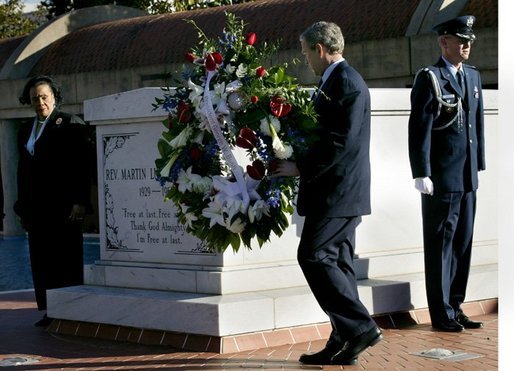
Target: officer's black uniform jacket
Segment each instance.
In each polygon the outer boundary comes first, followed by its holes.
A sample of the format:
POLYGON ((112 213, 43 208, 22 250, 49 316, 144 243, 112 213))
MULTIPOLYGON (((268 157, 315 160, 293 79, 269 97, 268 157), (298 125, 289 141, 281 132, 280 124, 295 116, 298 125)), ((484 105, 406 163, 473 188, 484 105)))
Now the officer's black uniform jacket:
MULTIPOLYGON (((484 129, 483 101, 480 75, 476 68, 468 65, 463 65, 465 75, 466 89, 465 97, 462 101, 463 117, 462 127, 460 129, 457 121, 445 128, 446 124, 452 120, 457 113, 457 108, 452 109, 442 108, 441 114, 437 116, 439 106, 429 73, 426 69, 420 72, 411 91, 411 112, 409 120, 409 154, 412 173, 413 178, 420 177, 430 177, 434 184, 434 192, 455 192, 476 190, 478 186, 478 171, 485 170, 484 129)), ((451 74, 442 58, 436 64, 427 68, 433 71, 439 83, 443 99, 447 102, 452 103, 457 102, 458 97, 462 97, 462 92, 456 80, 451 74)))

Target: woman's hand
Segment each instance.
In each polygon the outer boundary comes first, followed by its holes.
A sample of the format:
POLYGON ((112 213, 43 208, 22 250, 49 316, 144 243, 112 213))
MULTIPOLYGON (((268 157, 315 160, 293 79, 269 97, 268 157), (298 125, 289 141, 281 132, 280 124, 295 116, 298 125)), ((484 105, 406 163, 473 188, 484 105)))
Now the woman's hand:
POLYGON ((69 218, 70 218, 71 221, 81 222, 84 220, 85 210, 86 210, 85 206, 74 204, 72 207, 71 213, 69 218))

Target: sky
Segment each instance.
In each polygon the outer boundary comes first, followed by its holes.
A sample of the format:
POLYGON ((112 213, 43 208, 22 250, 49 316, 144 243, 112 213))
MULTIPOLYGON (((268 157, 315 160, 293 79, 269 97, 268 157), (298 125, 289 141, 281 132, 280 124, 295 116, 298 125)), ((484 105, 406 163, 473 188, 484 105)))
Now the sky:
POLYGON ((23 2, 25 6, 24 7, 24 11, 26 12, 30 12, 36 10, 37 6, 40 2, 40 0, 24 0, 23 2))

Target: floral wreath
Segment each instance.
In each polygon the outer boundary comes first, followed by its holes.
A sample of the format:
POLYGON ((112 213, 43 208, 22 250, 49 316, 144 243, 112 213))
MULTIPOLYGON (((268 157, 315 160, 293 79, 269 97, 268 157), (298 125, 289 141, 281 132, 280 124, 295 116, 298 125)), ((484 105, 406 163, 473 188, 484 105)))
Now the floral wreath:
POLYGON ((153 108, 161 107, 169 113, 163 123, 167 129, 158 140, 159 157, 155 162, 159 181, 169 189, 165 199, 172 200, 177 209, 177 217, 190 233, 204 241, 208 248, 222 253, 230 245, 237 252, 242 244, 251 249, 251 240, 256 239, 260 247, 270 239, 271 231, 279 237, 289 225, 287 214, 292 214, 297 182, 295 177, 272 177, 278 160, 294 160, 304 152, 314 138, 316 115, 308 92, 299 88, 296 80, 286 74, 287 64, 265 67, 265 63, 278 49, 278 43, 272 44, 262 43, 261 49, 255 47, 257 36, 252 32, 243 35, 244 22, 231 13, 226 13, 227 21, 222 36, 216 39, 209 39, 193 21, 187 21, 195 27, 199 36, 199 43, 186 54, 188 64, 176 88, 164 88, 163 98, 157 98, 153 108))

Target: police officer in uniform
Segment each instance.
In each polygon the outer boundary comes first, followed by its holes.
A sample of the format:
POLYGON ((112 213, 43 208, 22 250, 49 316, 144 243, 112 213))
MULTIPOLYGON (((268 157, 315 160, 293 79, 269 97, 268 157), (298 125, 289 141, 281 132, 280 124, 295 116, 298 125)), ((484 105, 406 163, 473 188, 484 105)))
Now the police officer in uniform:
POLYGON ((461 306, 464 301, 470 266, 478 182, 478 171, 485 170, 483 101, 480 75, 476 68, 463 63, 469 58, 471 47, 476 38, 472 29, 475 16, 461 16, 435 26, 433 30, 437 34, 442 56, 435 65, 424 68, 417 73, 411 94, 411 112, 409 120, 409 157, 416 190, 421 191, 426 291, 432 327, 438 331, 458 332, 471 328, 480 328, 484 324, 472 320, 463 313, 461 306))

